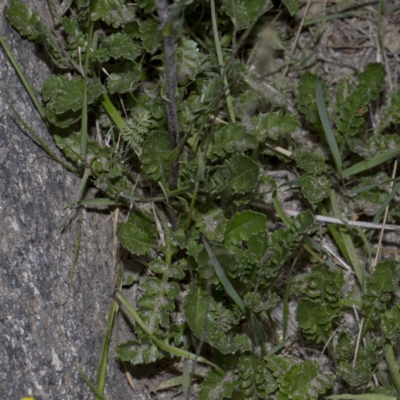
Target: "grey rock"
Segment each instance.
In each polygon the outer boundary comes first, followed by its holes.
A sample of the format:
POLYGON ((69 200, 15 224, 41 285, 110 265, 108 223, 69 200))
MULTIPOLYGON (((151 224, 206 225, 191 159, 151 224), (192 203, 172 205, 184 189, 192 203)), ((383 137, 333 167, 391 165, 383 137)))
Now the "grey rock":
MULTIPOLYGON (((17 400, 21 397, 31 395, 37 400, 71 400, 94 398, 78 374, 77 364, 94 383, 102 340, 106 325, 108 306, 113 293, 115 271, 113 255, 115 251, 112 221, 105 213, 85 212, 84 217, 81 248, 70 299, 64 306, 58 306, 67 296, 70 270, 77 232, 76 217, 61 233, 61 225, 67 211, 62 208, 73 201, 79 188, 80 180, 48 157, 21 127, 6 101, 10 101, 24 119, 41 138, 58 154, 51 137, 26 93, 5 53, 1 47, 0 52, 0 399, 17 400)), ((0 31, 32 86, 37 92, 50 70, 45 57, 34 45, 23 39, 11 28, 2 14, 6 1, 0 0, 0 31)), ((130 399, 134 396, 112 350, 110 354, 105 395, 109 399, 130 399)), ((25 1, 46 20, 50 21, 46 0, 25 1)))

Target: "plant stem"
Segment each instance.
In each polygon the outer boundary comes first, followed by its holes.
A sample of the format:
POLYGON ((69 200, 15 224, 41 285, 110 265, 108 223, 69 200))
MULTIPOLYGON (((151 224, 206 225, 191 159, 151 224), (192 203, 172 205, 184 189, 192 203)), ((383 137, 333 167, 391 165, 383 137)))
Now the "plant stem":
MULTIPOLYGON (((155 0, 156 7, 161 23, 164 45, 165 68, 166 90, 166 100, 165 104, 167 112, 167 116, 169 132, 170 146, 171 153, 178 145, 179 141, 179 132, 176 101, 176 95, 175 95, 177 86, 175 54, 175 47, 174 42, 175 38, 173 26, 169 16, 168 4, 166 0, 155 0)), ((170 162, 169 190, 174 190, 177 186, 179 167, 178 161, 174 160, 170 162)))
POLYGON ((232 122, 236 122, 232 99, 230 92, 226 75, 226 71, 224 69, 223 64, 223 60, 217 25, 216 17, 215 4, 214 0, 211 0, 210 3, 211 7, 211 11, 213 31, 215 43, 217 54, 218 61, 221 70, 221 74, 223 78, 224 86, 226 87, 225 92, 228 107, 230 116, 232 122))

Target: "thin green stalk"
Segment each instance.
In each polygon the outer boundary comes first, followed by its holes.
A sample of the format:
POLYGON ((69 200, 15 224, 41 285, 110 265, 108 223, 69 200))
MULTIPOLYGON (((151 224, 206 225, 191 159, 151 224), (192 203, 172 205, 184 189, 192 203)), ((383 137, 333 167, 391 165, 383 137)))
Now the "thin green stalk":
POLYGON ((45 113, 39 102, 33 90, 26 79, 19 66, 17 62, 13 56, 9 48, 5 42, 1 35, 0 36, 0 42, 2 45, 8 57, 19 77, 30 97, 41 117, 46 124, 45 113))
POLYGON ((389 370, 390 376, 395 388, 397 395, 400 396, 400 376, 399 372, 395 358, 392 345, 388 345, 386 350, 385 357, 389 370))
POLYGON ((93 23, 90 23, 87 41, 85 58, 84 71, 84 80, 82 98, 81 136, 81 140, 80 147, 81 157, 84 162, 86 161, 87 152, 88 130, 88 108, 87 95, 88 75, 88 71, 90 55, 91 46, 93 35, 93 23))
POLYGON ((77 364, 77 368, 79 373, 81 377, 88 386, 95 396, 96 396, 96 400, 107 400, 100 392, 90 381, 83 372, 77 364))
POLYGON ((70 297, 71 291, 72 293, 73 279, 74 275, 79 253, 81 243, 82 223, 83 222, 82 209, 80 209, 79 217, 78 222, 78 226, 77 237, 75 243, 70 273, 69 282, 68 292, 66 298, 62 303, 58 304, 60 306, 64 306, 68 301, 70 297))
POLYGON ((332 155, 336 166, 336 170, 339 175, 342 171, 342 166, 341 155, 337 144, 335 135, 330 124, 324 98, 322 82, 319 79, 316 84, 316 103, 320 120, 324 130, 326 139, 327 141, 332 155))
POLYGON ((31 134, 33 138, 49 156, 69 171, 77 175, 78 175, 78 172, 55 155, 50 149, 42 140, 29 126, 22 118, 20 114, 18 112, 13 106, 6 98, 5 100, 8 104, 17 118, 26 130, 31 134))
POLYGON ((215 0, 210 0, 211 10, 212 22, 214 39, 217 53, 218 62, 220 66, 222 78, 223 78, 224 86, 226 87, 225 92, 228 108, 230 116, 232 122, 236 122, 232 99, 229 88, 228 83, 227 77, 224 69, 223 62, 222 52, 220 43, 218 30, 217 26, 215 6, 215 0))
POLYGON ((199 362, 205 363, 215 368, 216 372, 221 375, 224 375, 224 371, 214 364, 203 357, 198 357, 194 354, 184 350, 177 348, 166 343, 152 335, 134 308, 130 304, 126 298, 122 294, 118 293, 116 295, 117 300, 121 302, 122 304, 133 318, 137 324, 149 337, 154 343, 156 345, 163 350, 172 354, 176 356, 186 358, 194 361, 196 360, 199 362))
MULTIPOLYGON (((361 287, 363 286, 364 278, 363 270, 362 268, 354 245, 350 234, 346 230, 345 228, 338 228, 349 259, 356 275, 358 281, 361 287)), ((343 217, 335 191, 331 190, 330 202, 334 218, 342 219, 343 217)))
POLYGON ((108 95, 104 94, 102 94, 100 98, 100 99, 102 106, 111 120, 116 126, 117 128, 121 130, 125 125, 125 121, 124 120, 120 115, 118 111, 113 104, 110 99, 108 95))

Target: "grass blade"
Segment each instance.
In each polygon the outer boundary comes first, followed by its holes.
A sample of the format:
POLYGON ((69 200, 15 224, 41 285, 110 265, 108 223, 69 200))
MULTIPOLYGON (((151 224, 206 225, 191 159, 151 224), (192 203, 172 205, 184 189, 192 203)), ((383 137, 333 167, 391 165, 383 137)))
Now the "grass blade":
POLYGON ((45 114, 43 109, 33 90, 26 79, 12 53, 4 40, 0 34, 0 42, 4 49, 17 74, 35 106, 41 117, 46 124, 45 114))
POLYGON ((328 118, 328 114, 326 108, 323 92, 322 82, 319 79, 316 84, 316 103, 318 111, 319 117, 321 121, 329 147, 336 166, 336 170, 340 175, 342 171, 342 164, 340 152, 337 144, 335 135, 332 129, 328 118))
POLYGON ((395 148, 383 153, 378 154, 374 156, 368 161, 362 161, 357 163, 343 171, 342 172, 342 177, 347 178, 353 175, 360 173, 377 166, 381 164, 385 163, 400 155, 400 148, 395 148))
POLYGON ((211 248, 206 240, 203 235, 202 241, 212 265, 226 292, 232 299, 237 305, 245 317, 249 317, 249 311, 245 304, 236 291, 233 287, 225 273, 224 269, 223 269, 218 260, 215 256, 211 248))
POLYGON ((112 330, 114 320, 118 310, 118 305, 113 299, 110 304, 108 315, 106 331, 104 335, 100 356, 99 366, 98 367, 96 379, 97 383, 97 390, 103 395, 104 390, 106 374, 108 355, 109 346, 109 342, 112 330))
POLYGON ((22 118, 18 111, 13 107, 11 103, 6 100, 8 104, 19 121, 27 131, 31 134, 33 138, 44 151, 52 158, 62 166, 68 170, 69 171, 77 175, 78 175, 78 172, 67 164, 65 163, 50 150, 50 149, 42 140, 29 126, 22 118))
POLYGON ((90 381, 79 367, 77 364, 77 368, 79 373, 81 377, 88 386, 93 393, 96 397, 96 400, 107 400, 99 391, 90 381))
POLYGON ((386 350, 385 357, 388 366, 391 379, 395 387, 396 392, 399 397, 400 395, 400 376, 397 364, 395 358, 392 345, 388 345, 386 350))
MULTIPOLYGON (((364 281, 364 277, 363 270, 360 263, 355 247, 350 234, 348 233, 346 228, 338 228, 341 238, 346 249, 347 254, 354 271, 357 277, 359 283, 362 287, 364 281)), ((330 196, 330 202, 334 217, 341 219, 343 218, 336 194, 333 190, 330 196)))
POLYGON ((194 354, 184 350, 175 347, 163 342, 152 335, 145 325, 136 311, 130 304, 126 298, 120 293, 116 293, 116 297, 122 304, 133 318, 138 325, 149 337, 158 347, 167 352, 173 355, 180 357, 189 359, 195 361, 205 363, 213 367, 219 374, 224 375, 224 371, 222 370, 216 365, 204 358, 200 356, 198 357, 194 354))

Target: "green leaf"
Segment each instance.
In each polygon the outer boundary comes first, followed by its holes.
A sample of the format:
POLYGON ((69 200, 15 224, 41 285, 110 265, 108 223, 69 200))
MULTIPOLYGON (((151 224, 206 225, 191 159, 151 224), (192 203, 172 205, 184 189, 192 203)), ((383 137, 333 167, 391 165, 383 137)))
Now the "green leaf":
POLYGON ((285 6, 289 12, 291 16, 293 16, 297 13, 299 8, 299 4, 298 0, 282 0, 282 2, 285 6))
POLYGON ((386 102, 382 108, 382 113, 381 122, 378 128, 379 132, 381 132, 392 124, 396 125, 400 123, 400 90, 395 90, 397 91, 392 92, 386 102))
MULTIPOLYGON (((357 360, 356 365, 354 366, 345 362, 339 363, 336 369, 337 373, 351 386, 358 386, 362 384, 366 384, 371 378, 373 369, 370 362, 366 362, 366 361, 362 359, 360 361, 360 355, 359 353, 357 360)), ((363 351, 361 348, 360 353, 363 351)))
POLYGON ((329 197, 331 190, 329 179, 324 176, 315 177, 310 175, 305 174, 300 177, 299 183, 302 189, 304 195, 310 203, 314 204, 318 204, 324 199, 329 197))
POLYGON ((228 182, 223 186, 232 188, 235 193, 240 194, 244 194, 254 190, 258 182, 259 167, 252 159, 246 156, 240 155, 234 155, 231 159, 226 161, 225 163, 228 167, 230 172, 230 176, 228 182))
POLYGON ((253 133, 248 133, 245 127, 238 123, 228 123, 217 129, 213 136, 213 145, 211 151, 207 156, 211 159, 211 154, 223 157, 227 153, 242 153, 247 150, 256 148, 258 145, 258 141, 253 133))
POLYGON ((179 297, 180 289, 179 285, 175 282, 169 282, 161 280, 155 277, 148 277, 145 281, 141 286, 145 291, 147 295, 155 295, 161 293, 170 299, 174 299, 179 297))
POLYGON ((313 176, 317 176, 327 172, 328 166, 326 163, 326 158, 320 153, 316 151, 304 151, 299 148, 296 152, 296 162, 298 167, 304 170, 306 174, 313 176))
POLYGON ((259 292, 248 292, 244 297, 244 301, 248 308, 254 312, 259 313, 267 311, 275 307, 280 301, 280 297, 273 293, 269 295, 268 300, 264 300, 259 292))
POLYGON ((96 0, 91 6, 90 18, 92 22, 100 20, 104 21, 106 24, 111 25, 115 28, 117 28, 126 23, 131 21, 135 19, 135 14, 133 10, 129 10, 125 4, 120 0, 96 0))
POLYGON ((155 259, 148 264, 148 266, 153 272, 164 275, 168 276, 170 278, 182 279, 185 275, 184 271, 182 270, 182 266, 183 265, 174 263, 173 265, 169 266, 168 263, 160 259, 155 259))
POLYGON ((67 34, 67 41, 70 49, 76 49, 80 47, 84 48, 86 39, 85 35, 80 28, 77 20, 71 18, 63 17, 61 20, 61 24, 67 34))
POLYGON ((140 158, 143 164, 143 168, 150 179, 163 182, 164 187, 167 183, 169 174, 169 157, 170 153, 169 144, 169 138, 167 132, 154 132, 145 142, 143 146, 143 150, 140 158))
POLYGON ((304 293, 312 300, 318 300, 322 303, 326 303, 330 307, 337 310, 340 306, 341 290, 344 284, 344 278, 341 270, 328 268, 330 267, 325 264, 321 264, 312 268, 310 273, 306 277, 302 279, 300 285, 301 287, 300 292, 304 293))
POLYGON ((222 376, 219 375, 210 370, 208 371, 206 379, 200 384, 199 400, 220 400, 223 398, 231 398, 234 389, 237 384, 237 379, 231 370, 222 376))
POLYGON ((239 387, 246 397, 248 399, 265 399, 268 394, 275 392, 278 388, 277 382, 267 368, 267 365, 261 358, 254 354, 244 354, 239 357, 238 365, 239 369, 238 373, 239 381, 239 387))
POLYGON ((185 358, 208 364, 215 368, 217 372, 223 374, 223 371, 218 367, 204 358, 188 352, 179 348, 172 346, 164 342, 154 335, 152 335, 143 322, 134 308, 130 304, 127 300, 121 293, 117 292, 116 297, 123 305, 134 319, 138 326, 142 329, 143 333, 147 334, 154 344, 158 346, 159 348, 176 356, 185 358))
POLYGON ((224 213, 221 209, 217 208, 212 208, 205 213, 201 213, 197 211, 193 215, 196 222, 196 225, 203 234, 210 240, 219 242, 223 242, 227 222, 224 213))
POLYGON ((176 74, 178 84, 185 85, 190 81, 194 81, 198 72, 201 70, 202 66, 205 56, 199 51, 197 43, 184 37, 182 37, 180 45, 176 50, 176 63, 177 67, 176 74))
POLYGON ((353 395, 349 394, 337 395, 328 396, 327 399, 338 400, 394 400, 398 399, 394 396, 379 394, 368 393, 366 394, 353 395))
POLYGON ((133 92, 137 87, 141 79, 141 64, 131 62, 125 67, 125 71, 118 73, 111 73, 107 80, 107 87, 110 93, 118 93, 133 92))
POLYGON ((152 12, 155 8, 155 4, 154 0, 137 0, 136 3, 140 8, 145 10, 148 13, 152 12))
POLYGON ((320 369, 316 361, 307 360, 299 363, 291 363, 286 357, 273 356, 266 358, 268 367, 273 373, 279 384, 281 393, 287 396, 287 399, 306 400, 317 400, 320 394, 324 393, 333 385, 334 377, 332 373, 320 369))
POLYGON ((161 45, 162 34, 156 23, 153 19, 148 19, 140 23, 140 32, 143 48, 151 54, 154 54, 161 45))
POLYGON ((159 350, 157 346, 152 342, 150 338, 142 338, 140 341, 136 340, 129 340, 123 343, 118 345, 115 349, 117 356, 120 360, 125 362, 129 362, 133 365, 148 364, 156 361, 160 359, 165 357, 159 350))
POLYGON ((183 308, 187 322, 189 327, 197 338, 202 338, 205 326, 207 326, 207 332, 205 340, 211 345, 219 350, 223 354, 231 354, 237 351, 244 351, 250 349, 250 343, 249 338, 245 335, 235 335, 229 334, 218 328, 219 321, 214 320, 212 312, 206 315, 206 311, 212 309, 217 310, 218 306, 216 302, 211 296, 207 296, 205 288, 203 284, 193 281, 189 286, 189 290, 184 300, 183 308))
POLYGON ((203 244, 210 260, 210 263, 214 269, 226 292, 236 304, 244 315, 247 316, 249 315, 247 308, 245 304, 241 298, 232 285, 227 276, 224 269, 222 267, 213 251, 208 243, 203 236, 203 244))
POLYGON ((345 361, 351 357, 353 350, 353 346, 346 332, 342 331, 341 331, 339 335, 336 347, 336 351, 338 355, 340 360, 345 361))
POLYGON ((225 240, 230 243, 235 244, 241 244, 242 241, 248 241, 251 236, 261 233, 267 229, 266 222, 266 216, 263 214, 255 212, 251 210, 247 210, 240 213, 238 212, 234 214, 232 218, 227 222, 225 240))
POLYGON ((306 116, 306 120, 315 128, 319 130, 320 124, 316 102, 316 94, 315 90, 318 79, 318 76, 307 71, 301 76, 298 86, 298 92, 296 98, 298 104, 298 108, 300 112, 306 116))
POLYGON ((73 124, 81 119, 81 114, 82 116, 81 110, 73 111, 70 110, 64 113, 59 114, 49 107, 46 107, 44 111, 45 111, 45 115, 49 122, 60 128, 67 128, 73 124))
MULTIPOLYGON (((55 75, 51 75, 44 83, 41 90, 43 98, 52 111, 57 114, 62 114, 68 111, 79 111, 82 107, 82 98, 84 82, 82 78, 69 79, 65 76, 55 75)), ((106 92, 100 83, 96 82, 96 83, 89 85, 87 91, 87 99, 88 105, 92 103, 102 94, 106 92)))
POLYGON ((367 215, 371 216, 375 216, 387 195, 385 192, 378 191, 374 191, 370 190, 371 191, 365 191, 357 195, 354 199, 355 204, 356 208, 363 211, 367 215))
POLYGON ((304 362, 292 365, 285 377, 285 382, 280 384, 280 391, 289 396, 289 398, 300 400, 317 400, 321 394, 325 393, 333 384, 334 380, 334 376, 331 372, 320 370, 317 361, 306 360, 304 362))
POLYGON ((128 221, 124 223, 119 223, 117 227, 117 236, 122 246, 133 254, 140 255, 146 254, 152 249, 156 247, 154 239, 157 232, 154 224, 143 213, 137 212, 136 213, 132 213, 128 221))
POLYGON ((355 136, 361 132, 361 128, 364 123, 364 119, 363 115, 368 111, 368 106, 371 101, 376 99, 382 89, 385 82, 385 69, 383 65, 378 63, 371 63, 373 64, 368 64, 364 71, 359 76, 359 83, 355 90, 351 91, 345 100, 341 105, 340 110, 340 114, 338 118, 336 118, 337 128, 344 136, 355 136))
POLYGON ((387 304, 391 299, 391 292, 397 287, 398 277, 398 271, 395 263, 392 259, 378 263, 372 276, 367 281, 366 286, 366 290, 362 297, 362 310, 365 317, 365 325, 366 329, 372 326, 371 322, 380 318, 380 315, 383 314, 386 309, 387 304))
POLYGON ((139 45, 132 40, 130 35, 118 32, 106 37, 102 42, 100 48, 95 50, 91 55, 91 59, 99 62, 103 62, 107 61, 111 58, 117 59, 122 58, 133 61, 141 55, 142 51, 139 45))
POLYGON ((251 23, 261 10, 262 4, 259 0, 248 0, 244 1, 236 0, 223 0, 222 4, 222 8, 231 19, 237 30, 247 29, 251 23))
POLYGON ((306 337, 310 340, 316 340, 317 343, 327 340, 332 332, 331 322, 337 315, 337 311, 333 309, 326 304, 319 301, 314 301, 302 298, 299 302, 296 315, 296 319, 303 331, 306 337))
POLYGON ((65 59, 50 30, 41 20, 39 16, 35 13, 23 2, 19 0, 10 0, 4 10, 4 14, 9 22, 15 29, 19 31, 22 36, 27 36, 28 39, 41 44, 45 47, 53 62, 60 68, 65 68, 69 66, 68 62, 65 59))
POLYGON ((250 132, 257 137, 258 142, 264 142, 266 138, 277 140, 283 136, 290 134, 298 130, 300 126, 296 120, 295 116, 289 114, 283 115, 283 112, 280 110, 275 112, 271 112, 267 114, 260 114, 257 116, 252 118, 250 122, 250 132))
POLYGON ((187 322, 189 327, 193 333, 197 338, 201 338, 204 330, 205 322, 205 318, 208 319, 207 323, 210 323, 209 315, 206 315, 206 309, 207 305, 206 302, 211 303, 215 301, 209 296, 206 296, 206 291, 204 285, 197 281, 193 281, 189 286, 187 295, 184 298, 183 308, 187 322))

